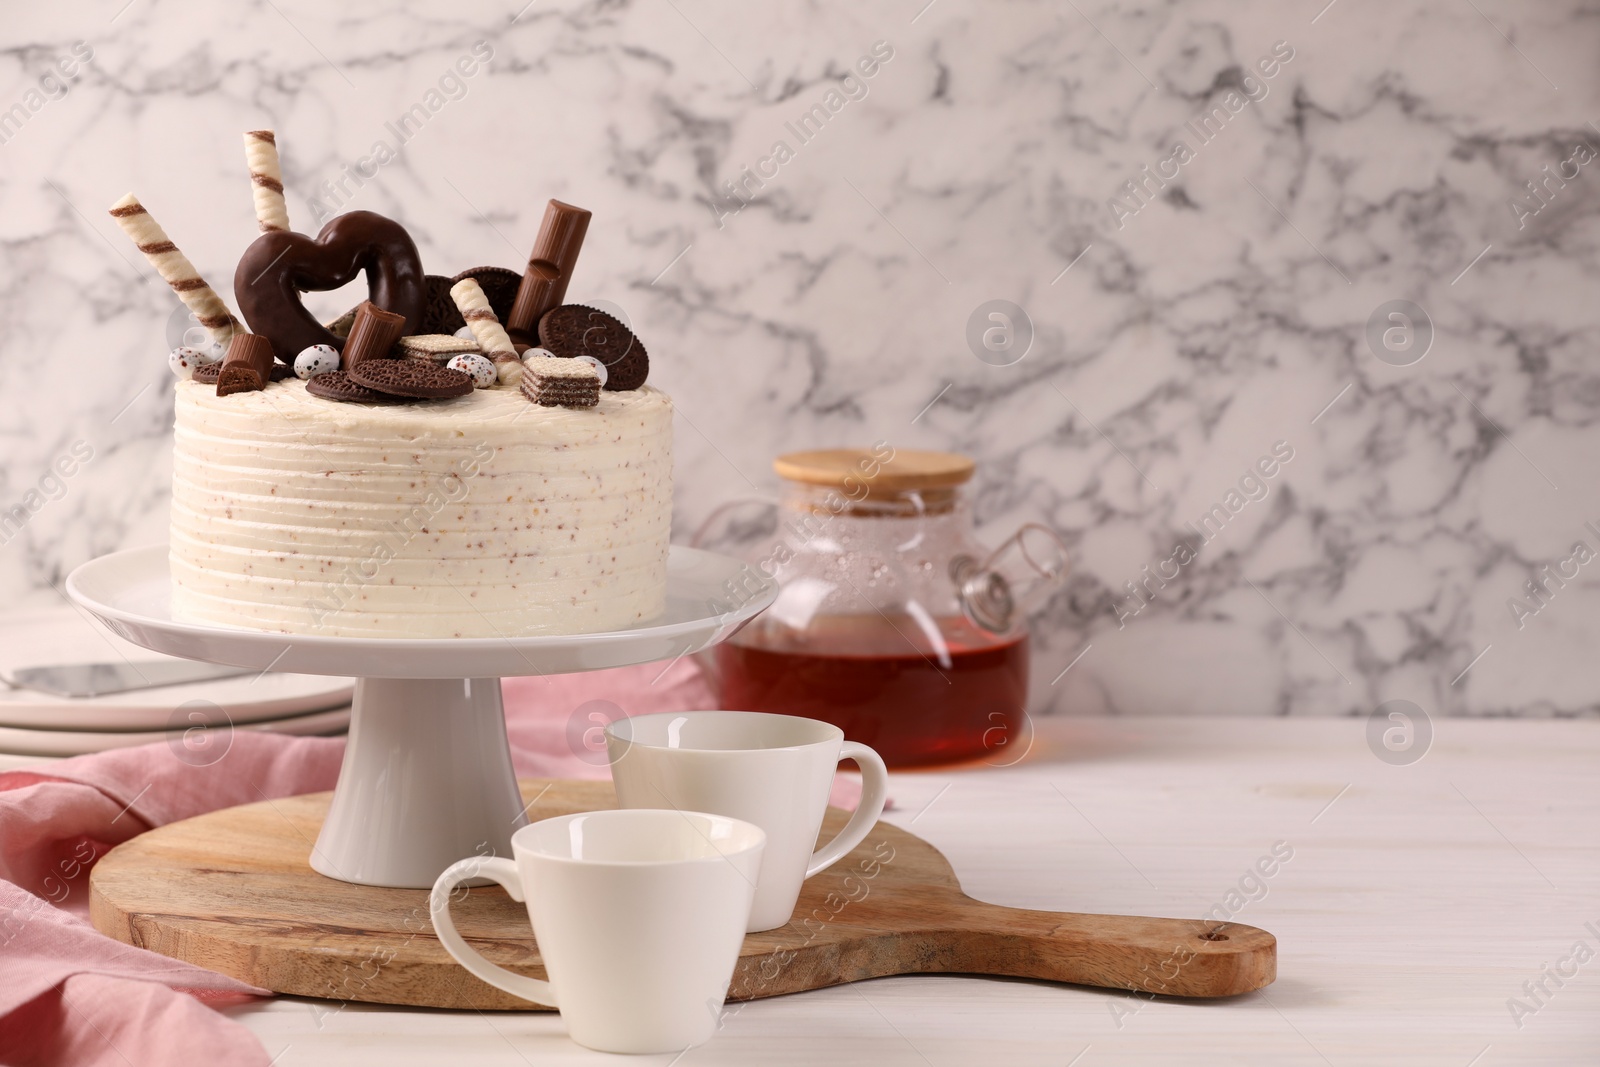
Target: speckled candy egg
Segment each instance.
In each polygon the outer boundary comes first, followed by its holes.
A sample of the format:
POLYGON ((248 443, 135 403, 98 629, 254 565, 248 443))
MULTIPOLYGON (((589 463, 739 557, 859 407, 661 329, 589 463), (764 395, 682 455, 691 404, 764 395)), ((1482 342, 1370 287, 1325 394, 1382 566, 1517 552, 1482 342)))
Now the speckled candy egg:
POLYGON ((195 370, 206 362, 201 351, 193 347, 184 346, 172 349, 169 355, 169 367, 176 376, 182 380, 191 379, 195 370))
POLYGON ((209 340, 204 343, 196 346, 191 346, 193 351, 198 353, 201 367, 222 362, 226 354, 227 344, 214 340, 209 340))
POLYGON ((498 380, 497 369, 493 362, 480 354, 472 353, 461 353, 451 358, 447 364, 448 368, 467 373, 473 380, 474 386, 479 389, 485 389, 494 386, 498 380))
POLYGON ((317 344, 303 349, 296 357, 294 363, 294 371, 297 377, 303 380, 307 380, 320 374, 336 371, 340 369, 340 353, 332 347, 324 344, 317 344))

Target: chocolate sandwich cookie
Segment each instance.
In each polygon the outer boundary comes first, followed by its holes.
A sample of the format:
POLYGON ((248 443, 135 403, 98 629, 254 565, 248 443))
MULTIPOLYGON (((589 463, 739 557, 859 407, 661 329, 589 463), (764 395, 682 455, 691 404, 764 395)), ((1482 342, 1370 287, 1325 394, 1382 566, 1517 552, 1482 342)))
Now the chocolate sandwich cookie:
POLYGON ((466 325, 449 292, 454 280, 448 277, 430 274, 425 276, 425 302, 423 315, 418 330, 419 334, 442 334, 451 335, 466 325))
POLYGON ((610 391, 636 390, 646 382, 649 369, 648 356, 644 346, 624 324, 608 313, 582 305, 563 305, 547 312, 539 322, 539 335, 542 347, 563 358, 591 356, 607 367, 608 376, 604 388, 610 391))
MULTIPOLYGON (((338 402, 359 402, 385 404, 405 403, 408 398, 375 390, 353 382, 344 370, 319 374, 307 381, 306 390, 309 394, 338 402)), ((372 364, 391 361, 367 361, 372 364)))
POLYGON ((404 397, 420 399, 442 399, 470 394, 475 389, 471 376, 463 372, 414 360, 373 359, 360 362, 346 371, 352 382, 382 392, 404 397))

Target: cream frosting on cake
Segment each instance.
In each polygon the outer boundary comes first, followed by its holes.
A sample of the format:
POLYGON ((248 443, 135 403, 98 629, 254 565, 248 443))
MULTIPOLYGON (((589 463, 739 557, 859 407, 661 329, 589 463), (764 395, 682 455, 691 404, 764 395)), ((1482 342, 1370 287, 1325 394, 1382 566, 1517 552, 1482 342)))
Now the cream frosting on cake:
POLYGON ((215 387, 191 381, 177 382, 171 541, 172 612, 183 620, 304 634, 399 638, 487 637, 574 634, 628 628, 648 621, 664 609, 671 508, 672 401, 654 388, 602 393, 598 407, 579 409, 533 405, 516 389, 483 389, 449 400, 390 405, 339 403, 309 395, 302 381, 289 379, 258 391, 217 397, 215 387))

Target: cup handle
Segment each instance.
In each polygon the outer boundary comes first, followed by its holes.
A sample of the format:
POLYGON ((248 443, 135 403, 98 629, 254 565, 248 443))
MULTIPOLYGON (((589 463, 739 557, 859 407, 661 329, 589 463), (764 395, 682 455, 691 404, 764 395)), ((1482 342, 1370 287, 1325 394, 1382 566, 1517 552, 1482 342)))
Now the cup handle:
POLYGON ((430 910, 433 927, 440 942, 454 959, 470 973, 487 983, 523 999, 549 1007, 557 1007, 554 990, 549 982, 520 975, 492 963, 465 942, 458 933, 449 912, 450 899, 459 883, 484 876, 500 884, 514 900, 523 901, 524 895, 519 872, 513 860, 499 857, 473 857, 456 862, 444 871, 435 882, 430 896, 430 910))
POLYGON ((858 764, 862 774, 863 790, 861 799, 851 819, 835 838, 814 853, 805 875, 809 878, 831 866, 861 843, 879 819, 887 799, 887 769, 881 758, 871 747, 855 742, 846 742, 841 749, 840 759, 854 759, 858 764))

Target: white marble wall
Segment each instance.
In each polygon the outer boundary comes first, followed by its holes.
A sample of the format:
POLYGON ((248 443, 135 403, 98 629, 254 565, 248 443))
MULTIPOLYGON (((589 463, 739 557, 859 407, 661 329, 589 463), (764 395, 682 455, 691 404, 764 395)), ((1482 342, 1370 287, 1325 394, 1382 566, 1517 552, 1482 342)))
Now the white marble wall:
MULTIPOLYGON (((224 286, 254 229, 239 133, 263 125, 279 130, 292 221, 312 230, 317 201, 386 212, 412 228, 430 271, 521 264, 549 196, 596 213, 571 296, 622 304, 654 354, 653 378, 679 402, 678 523, 686 532, 721 499, 770 491, 769 456, 798 447, 873 440, 967 451, 981 459, 977 506, 989 537, 1029 519, 1053 523, 1073 545, 1074 578, 1039 617, 1037 708, 1066 713, 1366 713, 1384 699, 1409 698, 1434 715, 1593 714, 1600 705, 1600 568, 1579 558, 1600 550, 1597 226, 1600 165, 1583 166, 1576 145, 1600 147, 1600 12, 1592 2, 1237 0, 743 4, 728 0, 411 4, 104 2, 6 12, 0 60, 1 507, 34 508, 0 552, 0 593, 35 596, 91 554, 164 536, 169 441, 165 327, 176 304, 104 213, 132 188, 207 276, 224 286), (978 360, 964 338, 972 310, 996 298, 1025 308, 1036 335, 1025 358, 1004 367, 978 360), (1427 356, 1377 359, 1365 336, 1369 317, 1394 299, 1424 307, 1435 331, 1427 356), (394 135, 385 126, 417 103, 435 108, 394 160, 335 198, 324 188, 394 135), (1213 503, 1239 508, 1186 563, 1176 546, 1213 503), (1275 445, 1293 455, 1272 474, 1229 501, 1227 494, 1275 445), (1126 591, 1147 565, 1176 574, 1141 607, 1126 591), (1536 568, 1568 558, 1564 585, 1547 578, 1542 606, 1523 591, 1536 568), (745 207, 724 190, 748 165, 770 174, 745 207), (790 127, 819 103, 830 118, 805 144, 790 127), (493 57, 456 81, 450 72, 476 45, 493 57), (1148 166, 1147 197, 1110 202, 1148 166), (1524 183, 1561 170, 1535 201, 1524 183)), ((312 304, 331 312, 353 302, 347 292, 312 304)))

